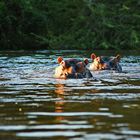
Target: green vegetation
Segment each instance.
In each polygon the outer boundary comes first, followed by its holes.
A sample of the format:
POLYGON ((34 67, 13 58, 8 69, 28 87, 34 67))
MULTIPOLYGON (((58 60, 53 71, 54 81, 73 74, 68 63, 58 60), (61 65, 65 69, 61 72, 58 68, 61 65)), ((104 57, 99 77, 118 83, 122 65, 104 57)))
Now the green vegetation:
POLYGON ((119 0, 121 1, 113 0, 50 0, 1 0, 0 3, 0 49, 135 49, 139 48, 140 44, 140 1, 136 0, 119 0))

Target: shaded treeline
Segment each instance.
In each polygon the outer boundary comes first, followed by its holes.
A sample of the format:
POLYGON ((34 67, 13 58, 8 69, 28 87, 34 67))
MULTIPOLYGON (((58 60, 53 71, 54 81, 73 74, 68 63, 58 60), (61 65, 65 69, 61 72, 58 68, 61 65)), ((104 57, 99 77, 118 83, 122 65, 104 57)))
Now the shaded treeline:
POLYGON ((121 1, 113 0, 54 0, 1 0, 0 3, 0 49, 64 49, 134 49, 139 48, 140 44, 140 1, 136 0, 119 0, 121 1))

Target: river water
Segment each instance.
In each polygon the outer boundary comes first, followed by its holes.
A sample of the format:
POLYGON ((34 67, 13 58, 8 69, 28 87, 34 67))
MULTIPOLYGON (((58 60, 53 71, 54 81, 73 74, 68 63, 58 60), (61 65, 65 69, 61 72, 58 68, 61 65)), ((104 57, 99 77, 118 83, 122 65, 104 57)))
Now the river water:
MULTIPOLYGON (((93 76, 98 80, 90 79, 71 79, 65 80, 55 79, 53 76, 55 67, 58 66, 56 58, 61 55, 65 58, 77 58, 81 59, 90 57, 91 52, 71 50, 63 51, 52 51, 45 50, 43 51, 1 51, 0 54, 0 139, 7 140, 15 139, 26 140, 24 139, 32 140, 36 139, 67 140, 125 140, 123 139, 132 140, 136 140, 140 139, 140 57, 139 53, 134 51, 126 52, 121 52, 122 57, 121 62, 123 72, 119 73, 114 71, 98 71, 92 72, 93 76)), ((96 51, 96 54, 100 55, 104 54, 109 55, 114 55, 115 52, 96 51)))

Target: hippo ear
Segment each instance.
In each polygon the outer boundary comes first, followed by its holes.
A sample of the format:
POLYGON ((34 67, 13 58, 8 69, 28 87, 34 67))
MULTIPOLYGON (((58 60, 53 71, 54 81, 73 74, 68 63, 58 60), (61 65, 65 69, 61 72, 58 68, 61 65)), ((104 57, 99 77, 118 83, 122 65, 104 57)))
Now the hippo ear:
POLYGON ((121 58, 122 57, 118 54, 116 57, 117 61, 119 62, 121 58))
POLYGON ((118 54, 119 55, 115 55, 117 56, 115 57, 110 61, 113 62, 115 64, 119 62, 121 58, 122 57, 118 54))
POLYGON ((91 59, 94 60, 97 56, 93 53, 91 55, 91 59))
POLYGON ((62 62, 63 58, 62 57, 58 57, 57 60, 59 64, 62 62))
POLYGON ((87 58, 85 60, 84 58, 84 63, 87 65, 89 62, 87 58))

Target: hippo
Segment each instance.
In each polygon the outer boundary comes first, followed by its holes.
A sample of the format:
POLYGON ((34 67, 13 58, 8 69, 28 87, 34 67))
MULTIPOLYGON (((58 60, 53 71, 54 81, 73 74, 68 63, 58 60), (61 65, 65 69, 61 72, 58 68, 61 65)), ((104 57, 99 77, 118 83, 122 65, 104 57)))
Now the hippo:
POLYGON ((67 60, 64 60, 63 57, 59 56, 61 57, 58 57, 57 60, 59 65, 60 66, 56 67, 54 76, 55 78, 64 79, 73 78, 71 79, 87 78, 91 78, 92 76, 91 72, 86 68, 86 66, 88 63, 88 59, 83 60, 85 61, 80 61, 82 60, 72 58, 67 60))
POLYGON ((122 72, 122 68, 120 64, 119 64, 121 57, 119 54, 115 56, 109 56, 111 57, 105 56, 96 56, 93 52, 91 55, 92 63, 90 65, 89 69, 92 70, 115 70, 119 72, 122 72))

